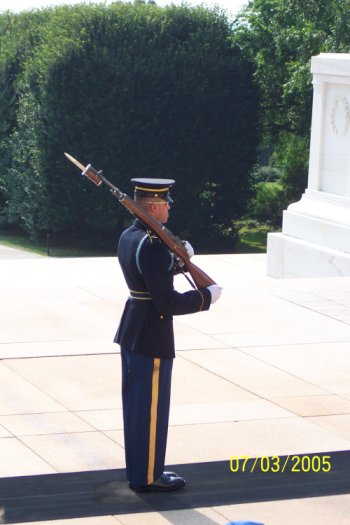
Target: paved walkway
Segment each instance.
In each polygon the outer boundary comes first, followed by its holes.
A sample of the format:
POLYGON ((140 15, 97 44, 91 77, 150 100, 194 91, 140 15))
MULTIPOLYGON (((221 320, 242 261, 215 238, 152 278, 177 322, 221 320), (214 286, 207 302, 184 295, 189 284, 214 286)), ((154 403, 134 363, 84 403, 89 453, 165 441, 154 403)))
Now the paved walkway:
MULTIPOLYGON (((7 523, 130 525, 225 525, 228 521, 249 520, 271 525, 350 525, 350 519, 350 364, 350 278, 275 280, 265 276, 265 255, 212 255, 195 257, 195 263, 225 287, 222 299, 207 312, 176 318, 175 325, 178 352, 175 362, 167 461, 187 477, 188 489, 170 496, 149 495, 144 497, 130 493, 124 481, 124 460, 118 347, 112 341, 127 293, 119 267, 114 258, 59 259, 28 255, 0 246, 0 316, 0 503, 7 523), (250 458, 246 463, 235 461, 243 456, 250 458)), ((187 289, 187 281, 179 275, 176 280, 177 289, 187 289)))

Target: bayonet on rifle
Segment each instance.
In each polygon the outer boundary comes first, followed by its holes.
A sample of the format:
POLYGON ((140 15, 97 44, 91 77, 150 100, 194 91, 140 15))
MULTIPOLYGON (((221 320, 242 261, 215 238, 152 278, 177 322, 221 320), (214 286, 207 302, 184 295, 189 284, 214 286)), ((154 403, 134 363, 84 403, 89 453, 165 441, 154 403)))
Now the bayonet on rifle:
POLYGON ((216 283, 205 273, 191 262, 187 253, 180 239, 174 236, 171 231, 144 210, 133 200, 126 194, 122 192, 103 176, 102 171, 98 171, 89 164, 86 167, 73 157, 65 152, 66 157, 81 170, 83 175, 93 182, 98 186, 103 182, 110 187, 111 192, 126 208, 146 225, 170 250, 183 260, 186 267, 198 288, 203 288, 216 283))

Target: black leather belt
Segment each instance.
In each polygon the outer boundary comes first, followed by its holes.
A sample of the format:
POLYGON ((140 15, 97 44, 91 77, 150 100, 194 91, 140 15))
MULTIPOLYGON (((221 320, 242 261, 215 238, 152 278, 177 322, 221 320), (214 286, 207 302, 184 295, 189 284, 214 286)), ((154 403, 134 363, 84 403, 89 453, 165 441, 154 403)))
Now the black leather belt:
POLYGON ((141 291, 129 290, 130 292, 130 296, 132 299, 141 300, 151 300, 151 298, 148 292, 141 291))

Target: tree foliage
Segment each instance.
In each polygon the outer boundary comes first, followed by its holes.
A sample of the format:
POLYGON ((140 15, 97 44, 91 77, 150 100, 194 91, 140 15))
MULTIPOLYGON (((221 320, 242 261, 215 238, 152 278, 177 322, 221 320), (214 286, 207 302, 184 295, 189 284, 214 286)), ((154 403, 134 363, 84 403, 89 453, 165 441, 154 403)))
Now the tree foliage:
POLYGON ((0 14, 0 204, 1 208, 0 213, 0 218, 4 221, 4 208, 10 191, 9 186, 12 180, 6 180, 5 174, 8 172, 12 165, 11 142, 11 137, 16 128, 16 115, 19 103, 19 93, 17 87, 17 82, 23 70, 24 65, 26 61, 31 55, 39 39, 39 28, 44 23, 45 17, 42 12, 35 12, 31 13, 24 13, 14 16, 9 13, 0 14))
POLYGON ((251 0, 236 22, 234 39, 254 64, 256 82, 259 87, 262 131, 265 139, 269 142, 277 139, 280 133, 288 132, 304 136, 310 126, 312 89, 310 66, 312 56, 328 51, 334 36, 334 25, 340 5, 344 3, 343 0, 283 0, 251 0))
POLYGON ((307 184, 307 179, 312 102, 311 57, 323 52, 349 52, 350 44, 350 0, 261 0, 251 0, 235 22, 234 40, 254 66, 254 78, 259 89, 261 142, 263 148, 272 149, 272 157, 269 162, 283 172, 282 184, 289 202, 299 199, 307 184))
POLYGON ((195 241, 201 251, 232 249, 234 236, 228 237, 233 220, 243 214, 250 189, 248 173, 255 159, 257 140, 257 92, 251 81, 252 68, 236 44, 230 43, 231 29, 225 16, 218 10, 182 7, 160 8, 150 3, 137 2, 133 5, 116 2, 109 7, 93 5, 67 6, 19 15, 0 16, 1 39, 6 50, 0 66, 3 72, 0 81, 7 89, 0 101, 0 111, 6 113, 3 146, 6 158, 4 186, 8 197, 7 215, 10 220, 19 222, 33 235, 50 232, 107 246, 129 220, 128 214, 104 190, 79 177, 63 155, 65 150, 85 163, 91 162, 98 169, 103 168, 106 176, 123 191, 131 192, 130 177, 163 177, 176 179, 173 228, 195 241), (5 24, 22 25, 22 38, 27 50, 21 62, 21 46, 5 24))
POLYGON ((282 185, 278 182, 257 182, 255 189, 255 194, 250 202, 248 211, 250 219, 254 219, 260 223, 280 226, 281 224, 284 200, 284 190, 282 185))

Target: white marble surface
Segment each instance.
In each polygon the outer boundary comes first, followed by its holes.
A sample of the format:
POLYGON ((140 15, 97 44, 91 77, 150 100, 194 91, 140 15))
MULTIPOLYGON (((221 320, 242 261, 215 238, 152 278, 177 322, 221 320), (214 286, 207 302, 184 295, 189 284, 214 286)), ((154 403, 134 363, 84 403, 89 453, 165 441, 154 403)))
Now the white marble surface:
POLYGON ((268 235, 268 261, 267 274, 276 278, 324 276, 350 276, 350 156, 349 139, 350 133, 350 54, 322 54, 312 58, 312 67, 314 90, 309 167, 308 187, 300 201, 291 204, 283 215, 282 233, 278 236, 268 235))
POLYGON ((297 278, 302 277, 306 278, 319 277, 343 277, 350 276, 350 254, 329 248, 318 244, 288 236, 281 233, 268 234, 267 267, 267 272, 269 276, 277 278, 297 278))
MULTIPOLYGON (((237 454, 253 456, 345 450, 350 449, 350 392, 348 378, 350 374, 350 278, 274 279, 265 276, 266 255, 234 255, 226 254, 195 257, 195 262, 224 287, 222 297, 208 312, 175 318, 175 330, 178 350, 174 368, 167 463, 225 461, 237 454)), ((2 259, 0 316, 7 324, 0 334, 0 477, 119 468, 124 468, 124 460, 121 400, 121 374, 119 349, 112 341, 127 293, 115 258, 78 259, 60 260, 46 257, 16 260, 2 259)), ((337 525, 348 525, 348 495, 332 498, 260 503, 203 509, 187 509, 138 515, 134 514, 51 521, 58 525, 123 523, 127 525, 155 523, 222 525, 233 519, 254 519, 268 525, 294 523, 322 525, 336 520, 337 525)), ((188 282, 179 275, 175 286, 180 290, 188 289, 188 282)))

